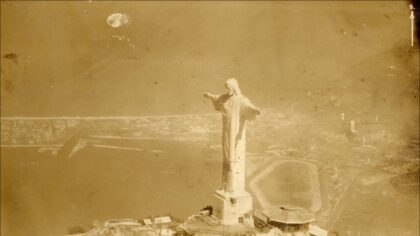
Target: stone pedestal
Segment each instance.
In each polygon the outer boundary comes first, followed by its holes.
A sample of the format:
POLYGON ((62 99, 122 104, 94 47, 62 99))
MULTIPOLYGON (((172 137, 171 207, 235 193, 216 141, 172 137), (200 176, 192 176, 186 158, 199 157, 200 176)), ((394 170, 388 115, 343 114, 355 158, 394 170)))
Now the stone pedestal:
POLYGON ((224 192, 223 190, 217 190, 214 195, 213 202, 213 215, 220 220, 222 224, 228 225, 232 225, 240 223, 243 219, 245 213, 247 213, 252 210, 252 199, 251 195, 247 192, 235 193, 224 192))

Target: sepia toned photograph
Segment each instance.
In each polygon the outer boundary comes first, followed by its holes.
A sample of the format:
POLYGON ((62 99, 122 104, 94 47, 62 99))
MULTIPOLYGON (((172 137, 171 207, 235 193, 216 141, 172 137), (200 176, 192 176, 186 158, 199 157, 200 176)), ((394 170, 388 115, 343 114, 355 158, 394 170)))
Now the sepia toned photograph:
POLYGON ((1 58, 1 236, 336 236, 419 236, 419 44, 420 4, 411 0, 333 1, 126 1, 96 0, 76 1, 18 0, 1 2, 0 52, 1 58))

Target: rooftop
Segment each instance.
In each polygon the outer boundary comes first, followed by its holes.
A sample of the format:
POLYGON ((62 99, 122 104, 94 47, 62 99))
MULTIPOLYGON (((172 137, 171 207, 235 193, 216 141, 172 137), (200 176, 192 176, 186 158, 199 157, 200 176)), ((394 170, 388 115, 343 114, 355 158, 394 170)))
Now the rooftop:
POLYGON ((298 207, 286 206, 281 206, 279 207, 274 207, 268 208, 261 210, 256 210, 255 215, 261 215, 266 217, 268 221, 273 221, 282 223, 287 224, 305 224, 311 222, 315 220, 315 214, 303 208, 298 207))

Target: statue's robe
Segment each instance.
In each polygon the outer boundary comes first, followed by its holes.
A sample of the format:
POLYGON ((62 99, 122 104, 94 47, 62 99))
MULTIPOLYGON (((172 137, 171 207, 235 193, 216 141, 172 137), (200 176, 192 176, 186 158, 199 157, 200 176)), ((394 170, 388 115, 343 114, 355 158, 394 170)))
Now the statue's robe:
POLYGON ((211 96, 215 109, 223 114, 223 133, 222 137, 223 155, 223 176, 222 174, 223 191, 228 192, 241 193, 245 191, 245 170, 246 122, 250 120, 254 120, 259 113, 259 111, 249 100, 249 99, 242 95, 231 95, 226 94, 222 95, 215 95, 211 96))

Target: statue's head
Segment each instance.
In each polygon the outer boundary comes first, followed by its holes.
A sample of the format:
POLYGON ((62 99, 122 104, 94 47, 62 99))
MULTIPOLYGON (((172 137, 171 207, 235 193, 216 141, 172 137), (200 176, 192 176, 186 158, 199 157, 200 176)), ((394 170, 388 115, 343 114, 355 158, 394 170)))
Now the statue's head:
POLYGON ((226 90, 227 88, 228 93, 230 96, 235 95, 241 95, 241 93, 237 80, 234 78, 228 78, 230 79, 226 80, 225 84, 226 90))

